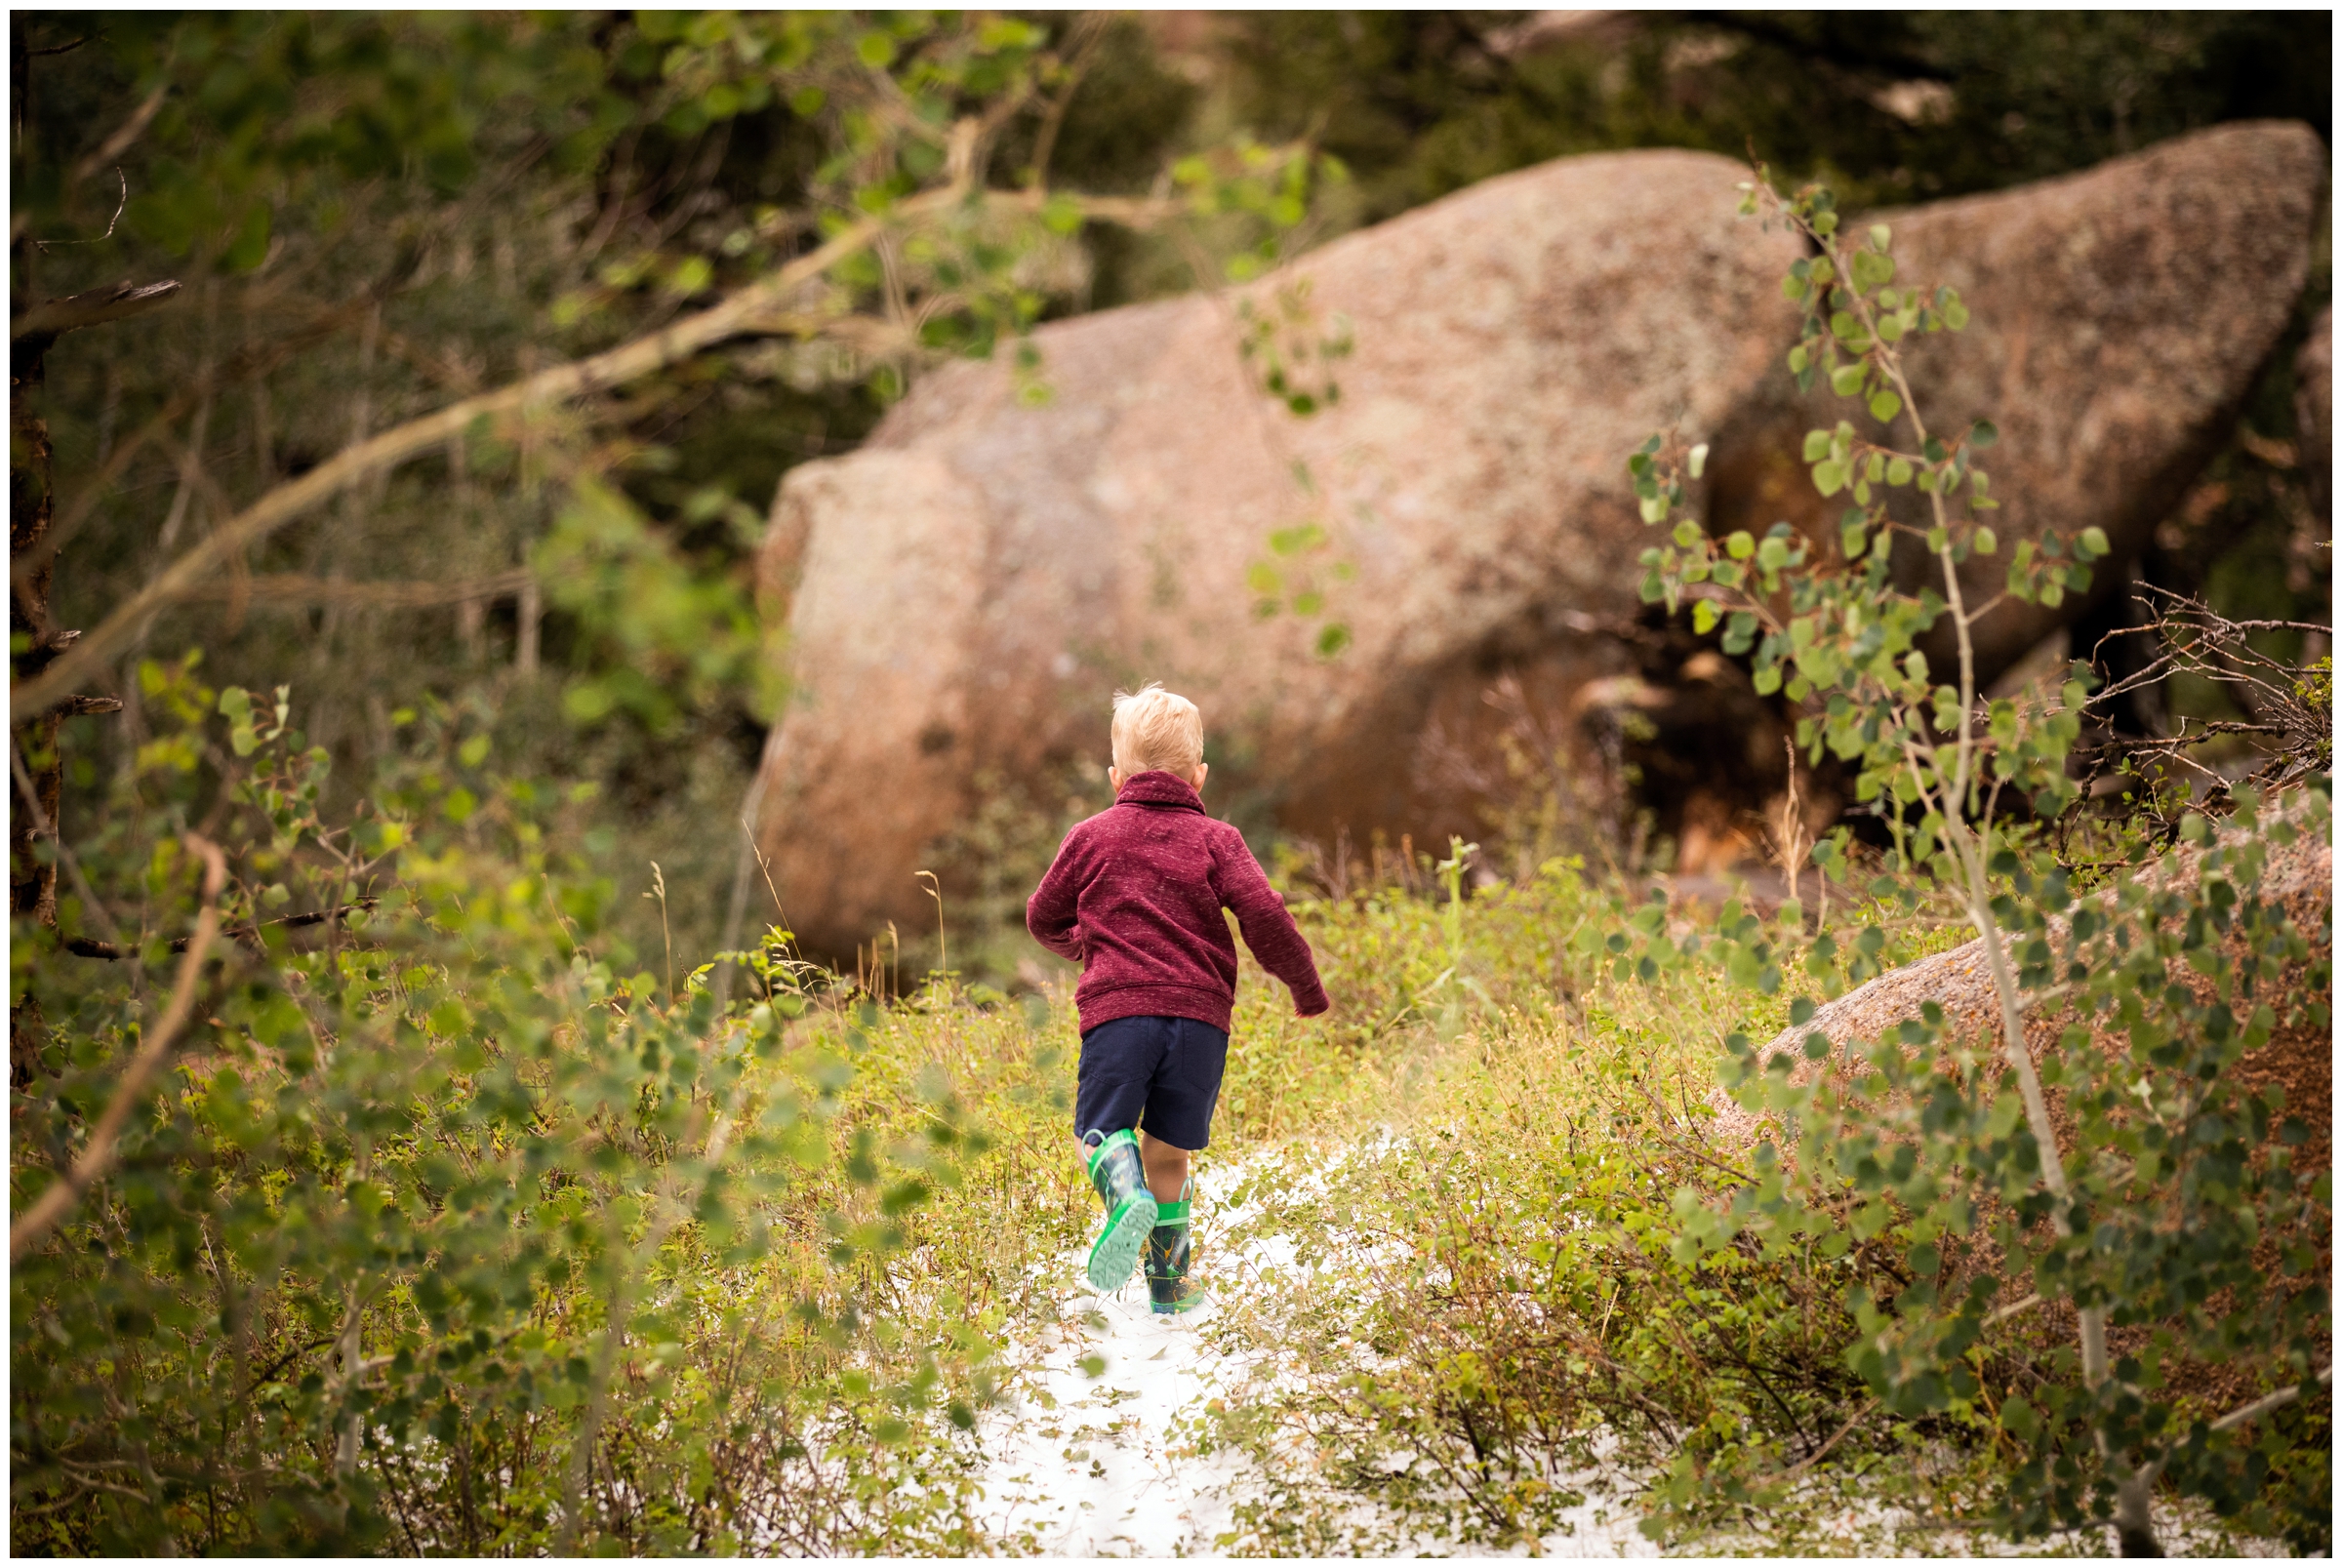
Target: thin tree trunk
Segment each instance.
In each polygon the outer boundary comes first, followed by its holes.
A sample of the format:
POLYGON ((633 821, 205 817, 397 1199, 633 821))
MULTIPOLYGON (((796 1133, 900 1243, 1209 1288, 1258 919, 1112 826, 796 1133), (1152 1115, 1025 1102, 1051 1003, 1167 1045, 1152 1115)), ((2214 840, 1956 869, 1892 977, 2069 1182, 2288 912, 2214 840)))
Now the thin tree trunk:
MULTIPOLYGON (((54 519, 53 453, 41 408, 46 353, 62 333, 142 312, 170 300, 180 289, 176 281, 141 288, 125 284, 33 306, 11 324, 11 632, 26 636, 29 647, 12 660, 12 682, 20 682, 47 668, 81 633, 57 627, 52 612, 55 557, 45 546, 54 519)), ((120 710, 118 700, 68 697, 24 711, 12 733, 31 773, 30 800, 10 814, 9 876, 11 917, 28 917, 54 929, 58 916, 58 856, 54 849, 44 862, 38 840, 61 833, 62 765, 58 743, 61 718, 66 710, 95 713, 120 710)), ((30 994, 11 1004, 10 1074, 12 1086, 24 1087, 35 1071, 46 1024, 30 994)))
MULTIPOLYGON (((55 926, 57 864, 39 858, 35 822, 56 823, 62 777, 55 742, 60 721, 53 711, 34 715, 17 734, 32 772, 39 813, 20 809, 10 812, 9 853, 10 913, 55 926)), ((42 354, 11 353, 11 563, 38 547, 53 522, 52 455, 46 422, 39 415, 37 394, 43 381, 42 354)), ((52 628, 48 615, 54 565, 45 559, 15 582, 11 604, 11 631, 25 633, 32 646, 14 663, 17 680, 46 662, 52 628)), ((20 1090, 32 1081, 46 1026, 37 1000, 28 993, 10 1009, 10 1083, 20 1090)))

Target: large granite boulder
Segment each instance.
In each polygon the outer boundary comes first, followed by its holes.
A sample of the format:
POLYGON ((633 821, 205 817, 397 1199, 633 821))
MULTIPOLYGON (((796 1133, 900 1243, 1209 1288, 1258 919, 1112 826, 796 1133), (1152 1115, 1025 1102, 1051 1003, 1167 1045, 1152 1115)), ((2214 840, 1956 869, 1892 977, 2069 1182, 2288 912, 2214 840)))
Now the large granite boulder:
MULTIPOLYGON (((1998 424, 2001 443, 1982 458, 2002 509, 1994 524, 2004 541, 2101 526, 2116 550, 2088 599, 2048 609, 2009 600, 1976 628, 1981 678, 1987 682, 2104 594, 2120 591, 2121 571, 2229 436, 2239 407, 2284 336, 2308 275, 2328 157, 2316 134, 2299 123, 2254 122, 2218 127, 2071 177, 1888 215, 1900 279, 1957 287, 1973 317, 1964 332, 1920 340, 1906 357, 1915 390, 1932 429, 1949 437, 1982 417, 1998 424)), ((1884 434, 1852 399, 1797 392, 1780 379, 1718 444, 1711 526, 1762 528, 1781 517, 1832 539, 1843 501, 1823 501, 1806 480, 1798 447, 1803 431, 1850 417, 1865 435, 1909 444, 1908 421, 1884 434)), ((1962 582, 1972 604, 2002 588, 2006 555, 1972 560, 1962 582)), ((1913 582, 1939 569, 1908 541, 1897 569, 1913 582)))
MULTIPOLYGON (((1239 789, 1288 826, 1322 836, 1475 831, 1474 780, 1499 775, 1500 731, 1579 736, 1591 706, 1639 706, 1685 797, 1763 798, 1785 774, 1777 724, 1732 666, 1709 654, 1684 661, 1637 626, 1635 554, 1649 542, 1626 483, 1623 455, 1665 425, 1715 442, 1708 507, 1717 528, 1816 519, 1797 450, 1802 428, 1838 413, 1802 406, 1780 369, 1795 315, 1775 287, 1794 241, 1732 218, 1739 168, 1706 154, 1642 152, 1558 161, 1492 181, 1325 248, 1247 294, 1161 302, 1057 324, 1039 333, 1051 401, 1033 408, 1007 366, 959 364, 924 382, 857 454, 793 469, 777 500, 762 571, 769 594, 787 605, 796 695, 767 746, 762 837, 794 924, 815 948, 836 953, 924 905, 913 872, 973 807, 980 779, 1058 793, 1067 769, 1106 763, 1106 698, 1115 685, 1159 677, 1204 706, 1222 804, 1239 789), (1258 386, 1242 310, 1278 318, 1295 280, 1308 280, 1299 337, 1355 333, 1334 407, 1300 419, 1258 386), (1350 645, 1329 660, 1317 642, 1337 623, 1350 645)), ((2130 549, 2219 438, 2301 290, 2325 161, 2305 128, 2228 127, 2058 182, 1895 215, 1905 276, 1954 282, 1976 323, 1914 355, 1923 398, 1947 422, 1989 412, 2004 432, 1995 475, 2004 533, 2096 523, 2130 549)), ((2013 613, 1992 628, 1988 663, 2015 660, 2048 623, 2013 613)))
MULTIPOLYGON (((1336 364, 1340 401, 1304 419, 1256 386, 1243 356, 1236 299, 1194 297, 1102 313, 1041 331, 1050 403, 1028 407, 1005 367, 959 364, 925 381, 855 456, 793 469, 781 489, 764 565, 768 589, 788 594, 796 695, 768 746, 764 841, 800 935, 833 952, 918 908, 920 856, 967 811, 979 773, 1030 783, 1082 760, 1105 767, 1109 696, 1116 684, 1159 677, 1202 705, 1225 787, 1270 788, 1289 822, 1393 822, 1405 807, 1413 732, 1442 674, 1489 647, 1562 648, 1595 673, 1616 666, 1602 635, 1569 629, 1570 614, 1631 615, 1640 527, 1623 456, 1657 426, 1712 429, 1756 394, 1793 319, 1774 283, 1796 251, 1789 237, 1729 221, 1741 170, 1714 155, 1646 152, 1556 162, 1489 181, 1309 256, 1308 337, 1354 323, 1355 353, 1336 364), (1264 619, 1250 574, 1265 562, 1286 571, 1283 612, 1264 619), (1326 543, 1276 555, 1271 535, 1312 522, 1326 543), (1351 639, 1338 658, 1319 657, 1316 641, 1338 623, 1351 639), (1292 587, 1325 596, 1317 615, 1292 614, 1292 587)), ((1282 312, 1273 282, 1248 296, 1262 311, 1282 312)))

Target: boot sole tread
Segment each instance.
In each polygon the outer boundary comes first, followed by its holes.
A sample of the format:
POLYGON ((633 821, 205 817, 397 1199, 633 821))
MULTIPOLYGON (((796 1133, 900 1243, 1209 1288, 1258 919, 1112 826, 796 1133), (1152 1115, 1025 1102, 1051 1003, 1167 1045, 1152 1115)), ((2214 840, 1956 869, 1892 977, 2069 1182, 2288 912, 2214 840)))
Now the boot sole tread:
POLYGON ((1120 1289, 1135 1271, 1148 1236, 1155 1224, 1156 1204, 1150 1193, 1127 1199, 1109 1219, 1089 1254, 1084 1272, 1091 1286, 1102 1293, 1120 1289))

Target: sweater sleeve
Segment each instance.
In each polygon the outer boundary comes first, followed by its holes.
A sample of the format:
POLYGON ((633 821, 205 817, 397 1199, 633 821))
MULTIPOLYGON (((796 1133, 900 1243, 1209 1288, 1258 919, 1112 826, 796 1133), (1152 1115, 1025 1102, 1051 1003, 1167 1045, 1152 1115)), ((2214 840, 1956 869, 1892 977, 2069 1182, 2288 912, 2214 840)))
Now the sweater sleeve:
POLYGON ((1028 932, 1044 947, 1077 964, 1084 960, 1084 946, 1077 919, 1078 879, 1074 867, 1076 853, 1075 834, 1069 834, 1040 883, 1027 904, 1028 932))
POLYGON ((1309 945, 1239 834, 1231 828, 1216 846, 1215 859, 1220 875, 1223 902, 1235 915, 1246 945, 1263 967, 1288 986, 1299 1016, 1310 1017, 1327 1012, 1331 1005, 1320 982, 1309 945))

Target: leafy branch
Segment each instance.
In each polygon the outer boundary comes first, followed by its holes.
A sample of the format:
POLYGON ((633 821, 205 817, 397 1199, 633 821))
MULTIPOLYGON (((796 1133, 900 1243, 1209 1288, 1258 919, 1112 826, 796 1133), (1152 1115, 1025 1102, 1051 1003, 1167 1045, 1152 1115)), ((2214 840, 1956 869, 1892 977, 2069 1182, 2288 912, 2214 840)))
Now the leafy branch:
MULTIPOLYGON (((1782 193, 1758 165, 1741 212, 1792 227, 1811 250, 1782 281, 1804 319, 1787 365, 1802 390, 1823 380, 1869 417, 1807 433, 1801 454, 1818 494, 1845 500, 1835 539, 1813 540, 1787 525, 1715 539, 1685 507, 1707 449, 1656 434, 1628 462, 1646 524, 1672 524, 1668 543, 1642 552, 1644 601, 1690 609, 1694 630, 1750 659, 1757 691, 1797 704, 1795 743, 1816 765, 1834 754, 1895 840, 1876 895, 1914 899, 1925 881, 1949 890, 1972 931, 1994 1019, 1989 1051, 1970 1049, 1933 999, 1837 1071, 1810 997, 1789 1009, 1812 1070, 1797 1081, 1790 1053, 1760 1053, 1735 1032, 1723 1077, 1744 1105, 1776 1112, 1797 1142, 1794 1166, 1768 1143, 1755 1150, 1756 1178, 1716 1208, 1686 1189, 1676 1205, 1692 1255, 1754 1229, 1773 1248, 1823 1242, 1825 1257, 1885 1241, 1906 1282, 1891 1299, 1850 1298, 1861 1333, 1846 1357, 1893 1411, 1918 1416, 1978 1399, 1983 1333, 2049 1301, 2073 1310, 2081 1390, 2070 1395, 2049 1379, 1999 1405, 1999 1426, 2037 1456, 2010 1477, 2011 1518, 2020 1530, 2110 1514, 2128 1547, 2152 1547, 2148 1495, 2184 1461, 2187 1486, 2221 1503, 2251 1504, 2260 1482, 2231 1472, 2220 1438, 2291 1403, 2317 1382, 2307 1325, 2322 1298, 2294 1276, 2303 1254, 2291 1239, 2320 1202, 2270 1141, 2278 1103, 2223 1075, 2278 1026, 2267 989, 2312 953, 2261 882, 2271 850, 2323 830, 2322 801, 2262 815, 2247 795, 2226 840, 2199 814, 2181 823, 2188 863, 2079 896, 2068 869, 2001 807, 2012 796, 2053 821, 2080 792, 2071 777, 2089 673, 2078 663, 2053 698, 1985 699, 1977 679, 1973 627, 2007 598, 2052 606, 2086 587, 2108 543, 2097 528, 2018 541, 1998 592, 1977 595, 1974 573, 2001 552, 1982 453, 1998 439, 1988 421, 1948 439, 1927 424, 1902 354, 1907 340, 1966 325, 1957 292, 1901 284, 1886 223, 1852 234, 1822 186, 1782 193), (2255 1345, 2291 1385, 2192 1428, 2145 1360, 2110 1347, 2110 1324, 2160 1323, 2156 1343, 2217 1360, 2255 1345), (2025 1014, 2053 1000, 2076 1020, 2037 1061, 2025 1014), (2034 1292, 1999 1311, 1988 1257, 2033 1272, 2034 1292), (1918 551, 1933 568, 1916 588, 1889 562, 1918 551), (1948 642, 1957 668, 1947 680, 1929 669, 1948 642), (2281 1270, 2253 1250, 2283 1235, 2281 1270), (2062 1094, 2067 1135, 2051 1117, 2049 1089, 2062 1094)), ((1655 973, 1705 953, 1744 985, 1776 993, 1788 959, 1754 917, 1728 906, 1713 939, 1671 933, 1653 905, 1611 943, 1620 973, 1655 973)), ((1875 926, 1845 952, 1827 929, 1805 943, 1804 971, 1829 993, 1878 970, 1875 926)), ((1779 922, 1782 946, 1803 935, 1794 900, 1779 922)), ((1841 845, 1824 839, 1811 858, 1842 872, 1841 845)))

